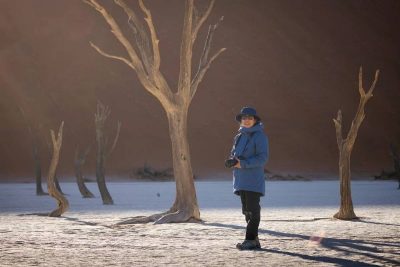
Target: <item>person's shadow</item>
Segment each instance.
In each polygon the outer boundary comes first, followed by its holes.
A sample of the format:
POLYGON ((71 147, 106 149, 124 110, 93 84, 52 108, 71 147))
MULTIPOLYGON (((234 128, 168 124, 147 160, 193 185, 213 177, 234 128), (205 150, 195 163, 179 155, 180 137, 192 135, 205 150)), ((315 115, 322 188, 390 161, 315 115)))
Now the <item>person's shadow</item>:
MULTIPOLYGON (((375 261, 379 261, 379 264, 386 263, 384 264, 400 265, 400 261, 394 260, 393 258, 400 258, 400 252, 391 252, 392 258, 383 257, 378 254, 382 252, 378 247, 383 246, 396 248, 400 251, 400 242, 386 243, 373 242, 369 241, 354 239, 345 239, 324 237, 318 242, 322 247, 344 253, 345 254, 358 254, 370 258, 375 261)), ((276 249, 262 248, 257 251, 273 253, 291 256, 314 261, 328 263, 334 263, 340 266, 381 266, 360 261, 341 258, 337 257, 321 256, 315 256, 276 249)), ((273 236, 307 240, 312 240, 314 237, 306 235, 281 232, 269 230, 260 229, 258 233, 267 234, 273 236)), ((244 230, 246 227, 231 224, 213 223, 204 222, 204 225, 207 225, 217 227, 229 228, 239 230, 244 230)), ((386 253, 390 253, 387 250, 386 253)))

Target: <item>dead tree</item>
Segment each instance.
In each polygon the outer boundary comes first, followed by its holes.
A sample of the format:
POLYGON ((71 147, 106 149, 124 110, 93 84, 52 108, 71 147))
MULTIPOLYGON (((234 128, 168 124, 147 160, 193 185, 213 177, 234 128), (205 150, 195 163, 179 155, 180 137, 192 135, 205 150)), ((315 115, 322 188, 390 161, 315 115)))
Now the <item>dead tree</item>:
MULTIPOLYGON (((54 178, 54 183, 57 190, 62 194, 64 194, 59 183, 59 180, 56 172, 55 171, 54 178)), ((54 152, 52 147, 55 145, 51 144, 49 144, 51 143, 47 140, 46 139, 47 145, 48 150, 49 158, 52 158, 52 155, 54 152)))
POLYGON ((37 142, 34 139, 33 144, 33 155, 35 172, 36 190, 36 195, 42 196, 44 195, 48 195, 48 193, 44 192, 43 188, 42 187, 42 176, 41 165, 38 146, 37 142))
POLYGON ((90 146, 88 146, 86 150, 82 152, 79 149, 79 147, 76 148, 75 158, 74 163, 75 171, 75 175, 77 180, 77 184, 80 192, 83 198, 93 198, 94 196, 86 186, 84 180, 84 178, 82 174, 82 166, 85 164, 86 158, 90 150, 90 146))
POLYGON ((67 211, 69 207, 69 203, 62 193, 58 191, 55 185, 55 179, 56 171, 59 160, 59 156, 62 144, 63 126, 65 122, 62 122, 59 129, 58 133, 56 138, 53 130, 50 131, 52 140, 53 147, 53 151, 47 178, 48 188, 49 195, 56 199, 58 206, 56 209, 49 213, 49 217, 58 217, 67 211))
POLYGON ((390 146, 390 154, 392 158, 394 166, 394 169, 389 171, 385 171, 384 168, 381 172, 380 175, 374 175, 375 180, 376 179, 383 180, 398 179, 398 188, 400 191, 400 159, 397 148, 394 144, 391 143, 390 146))
POLYGON ((351 175, 350 164, 351 154, 357 135, 359 128, 365 117, 364 109, 367 102, 373 95, 372 94, 379 76, 379 70, 376 71, 374 81, 366 94, 362 82, 362 67, 359 68, 359 86, 360 100, 357 112, 352 122, 351 127, 345 139, 343 139, 342 132, 342 114, 340 109, 338 112, 337 118, 333 120, 335 125, 336 131, 337 142, 339 150, 339 163, 340 185, 340 194, 341 198, 340 209, 334 216, 336 218, 346 220, 356 219, 357 217, 354 212, 351 194, 351 175))
POLYGON ((107 106, 103 105, 102 103, 98 102, 97 107, 97 111, 95 114, 96 136, 97 145, 96 162, 96 176, 97 182, 102 199, 104 205, 113 205, 113 200, 107 188, 105 180, 105 169, 104 165, 107 157, 114 149, 118 140, 121 126, 121 122, 118 122, 117 131, 114 141, 109 151, 107 151, 108 145, 108 140, 106 136, 104 130, 106 121, 112 110, 107 106))
POLYGON ((390 145, 391 155, 393 159, 394 167, 394 171, 396 178, 397 176, 398 182, 398 188, 400 191, 400 159, 397 148, 394 144, 392 144, 390 145))
POLYGON ((28 126, 29 134, 31 138, 32 146, 32 154, 34 162, 34 168, 36 187, 36 195, 40 196, 47 195, 49 194, 45 192, 44 191, 42 187, 42 175, 41 162, 39 152, 39 144, 37 136, 32 129, 25 113, 24 109, 20 106, 18 106, 19 109, 24 119, 28 126))
POLYGON ((197 200, 191 163, 187 133, 187 117, 190 104, 197 90, 199 85, 212 63, 225 49, 224 47, 210 57, 210 51, 213 35, 219 23, 210 25, 196 73, 192 76, 192 57, 194 44, 199 31, 211 12, 216 0, 211 0, 204 12, 200 12, 194 5, 194 0, 186 0, 180 54, 180 66, 177 90, 173 93, 160 69, 160 57, 159 42, 150 10, 144 5, 143 1, 139 0, 139 6, 145 17, 144 19, 147 25, 147 29, 134 11, 122 0, 114 0, 114 3, 121 7, 128 17, 128 22, 134 34, 135 42, 130 42, 122 31, 118 23, 106 9, 95 0, 84 0, 98 11, 109 25, 114 36, 123 46, 127 53, 127 57, 113 55, 105 52, 93 43, 90 44, 97 52, 106 57, 121 61, 135 71, 139 80, 145 89, 160 102, 166 113, 169 124, 169 132, 172 145, 172 153, 174 174, 176 183, 176 196, 175 201, 169 211, 144 218, 133 219, 126 223, 134 223, 152 221, 157 223, 180 222, 192 220, 200 220, 200 213, 197 200))

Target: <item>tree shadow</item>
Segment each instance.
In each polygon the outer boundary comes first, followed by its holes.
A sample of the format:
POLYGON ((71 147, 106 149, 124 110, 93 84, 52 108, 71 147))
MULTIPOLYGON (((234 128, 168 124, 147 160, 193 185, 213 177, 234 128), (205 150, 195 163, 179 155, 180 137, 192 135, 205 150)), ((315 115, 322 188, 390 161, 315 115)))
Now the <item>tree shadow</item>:
MULTIPOLYGON (((364 256, 374 260, 378 260, 387 264, 400 265, 400 261, 377 255, 377 253, 382 253, 383 251, 375 246, 385 246, 389 247, 400 248, 400 243, 383 243, 361 240, 355 239, 351 239, 331 238, 325 237, 327 238, 321 238, 320 245, 324 248, 348 254, 356 254, 364 256)), ((349 260, 340 258, 323 256, 313 256, 297 253, 264 248, 259 251, 261 251, 282 254, 298 257, 309 260, 330 263, 336 263, 345 266, 377 266, 362 262, 349 260)), ((272 236, 281 237, 289 237, 294 239, 311 240, 315 237, 306 235, 282 232, 260 229, 259 233, 267 234, 272 236)), ((203 222, 204 225, 227 228, 238 230, 245 230, 245 227, 231 224, 211 223, 203 222)), ((389 252, 394 258, 398 258, 398 253, 394 252, 389 252)))
POLYGON ((112 225, 110 226, 98 223, 85 221, 81 220, 77 218, 67 217, 63 216, 57 217, 50 217, 49 214, 50 213, 29 213, 25 214, 19 214, 16 216, 39 216, 43 217, 56 218, 62 219, 78 223, 78 224, 92 226, 100 226, 113 229, 115 228, 112 225))
POLYGON ((104 225, 98 223, 85 221, 78 219, 79 218, 66 217, 62 216, 64 217, 59 217, 66 220, 75 222, 82 225, 97 226, 102 226, 106 227, 108 226, 104 225))
POLYGON ((380 222, 368 221, 364 219, 366 218, 360 217, 356 222, 366 223, 373 224, 381 225, 394 226, 400 226, 400 224, 383 223, 380 222))
POLYGON ((341 258, 324 256, 313 256, 297 253, 286 251, 282 251, 274 249, 267 249, 263 248, 262 251, 266 252, 279 254, 302 258, 302 259, 326 263, 332 263, 339 266, 348 266, 361 267, 378 266, 378 265, 366 263, 364 262, 354 260, 350 260, 341 258))
POLYGON ((331 220, 334 218, 326 217, 320 217, 320 218, 302 219, 265 219, 262 221, 271 222, 312 222, 322 220, 331 220))
POLYGON ((17 216, 21 217, 26 216, 36 216, 49 217, 50 212, 45 212, 47 213, 30 213, 18 214, 17 216))

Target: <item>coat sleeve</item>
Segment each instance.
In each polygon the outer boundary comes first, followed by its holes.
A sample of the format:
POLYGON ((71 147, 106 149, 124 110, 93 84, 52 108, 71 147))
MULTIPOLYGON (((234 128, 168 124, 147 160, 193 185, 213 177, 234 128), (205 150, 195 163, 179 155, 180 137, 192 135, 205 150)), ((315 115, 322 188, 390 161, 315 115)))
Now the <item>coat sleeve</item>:
POLYGON ((262 135, 258 135, 255 141, 255 154, 252 156, 240 161, 240 164, 242 168, 248 168, 263 167, 266 163, 268 159, 269 153, 269 148, 268 141, 267 137, 263 134, 262 135))

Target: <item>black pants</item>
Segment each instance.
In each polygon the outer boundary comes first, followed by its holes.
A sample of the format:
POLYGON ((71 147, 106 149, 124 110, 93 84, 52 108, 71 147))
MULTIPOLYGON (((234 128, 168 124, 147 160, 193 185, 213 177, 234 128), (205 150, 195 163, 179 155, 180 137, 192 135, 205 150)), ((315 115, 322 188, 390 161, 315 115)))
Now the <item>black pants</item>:
POLYGON ((246 240, 255 240, 258 235, 258 229, 260 221, 260 212, 261 208, 259 203, 261 194, 256 192, 246 191, 240 191, 240 195, 242 204, 242 211, 245 217, 247 223, 246 232, 246 240))

